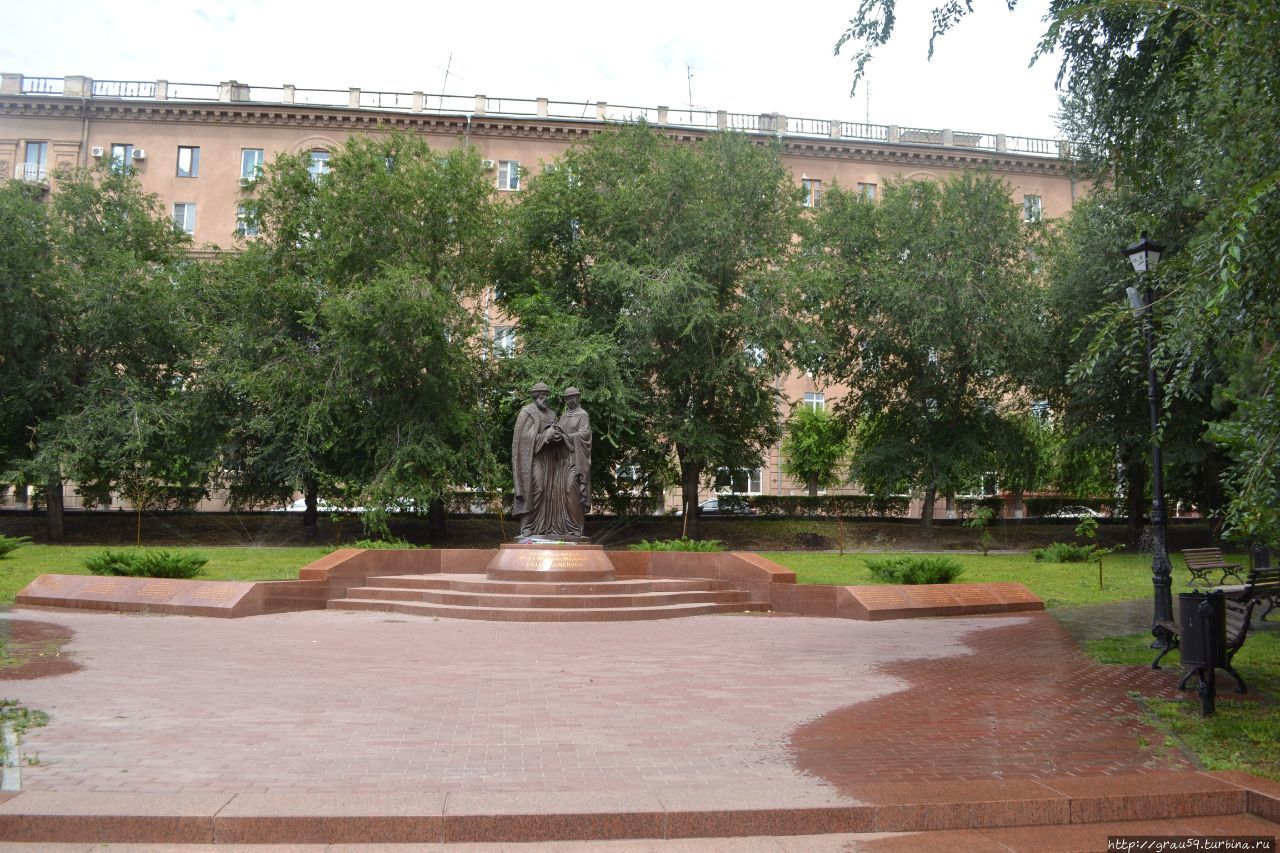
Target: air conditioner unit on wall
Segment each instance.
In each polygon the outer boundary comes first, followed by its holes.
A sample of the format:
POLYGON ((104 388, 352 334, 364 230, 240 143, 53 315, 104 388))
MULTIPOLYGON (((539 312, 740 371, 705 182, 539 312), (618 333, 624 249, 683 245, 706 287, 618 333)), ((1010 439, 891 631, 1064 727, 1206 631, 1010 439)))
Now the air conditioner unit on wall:
POLYGON ((135 148, 132 153, 132 160, 142 160, 146 159, 146 153, 145 149, 135 148))
POLYGON ((104 148, 101 146, 93 146, 91 149, 91 155, 94 157, 100 157, 104 155, 104 148))
POLYGON ((496 164, 494 160, 488 159, 483 160, 483 165, 485 169, 491 169, 495 168, 496 164))

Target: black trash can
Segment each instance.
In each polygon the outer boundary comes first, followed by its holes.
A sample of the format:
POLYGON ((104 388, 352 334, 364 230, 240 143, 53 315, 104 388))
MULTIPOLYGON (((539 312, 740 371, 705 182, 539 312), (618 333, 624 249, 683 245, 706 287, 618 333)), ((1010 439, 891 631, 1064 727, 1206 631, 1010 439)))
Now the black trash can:
POLYGON ((1225 597, 1222 592, 1192 592, 1179 594, 1179 622, 1182 627, 1180 643, 1181 660, 1183 667, 1202 668, 1211 672, 1216 668, 1226 668, 1226 636, 1225 597))

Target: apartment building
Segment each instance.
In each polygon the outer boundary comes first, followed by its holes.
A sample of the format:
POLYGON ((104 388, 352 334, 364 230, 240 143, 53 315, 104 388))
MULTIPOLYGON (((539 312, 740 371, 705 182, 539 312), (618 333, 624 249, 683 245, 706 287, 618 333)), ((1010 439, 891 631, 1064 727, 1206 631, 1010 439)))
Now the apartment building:
MULTIPOLYGON (((145 190, 157 194, 197 247, 233 248, 241 223, 242 182, 281 153, 309 152, 313 170, 326 170, 329 154, 352 135, 401 130, 425 135, 434 148, 474 146, 490 166, 496 191, 516 195, 523 189, 524 177, 610 125, 643 119, 677 139, 691 141, 723 129, 776 138, 808 206, 820 206, 823 192, 835 183, 874 196, 888 178, 942 178, 961 169, 986 169, 1009 184, 1027 219, 1062 216, 1087 187, 1079 183, 1065 142, 993 133, 860 123, 829 118, 798 118, 776 113, 744 113, 560 101, 549 99, 300 88, 292 85, 259 86, 230 81, 215 83, 95 80, 85 76, 35 77, 6 73, 0 76, 0 175, 48 186, 58 168, 85 165, 106 154, 133 166, 145 190)), ((779 447, 773 447, 757 469, 732 478, 736 489, 755 494, 802 494, 805 488, 782 474, 779 447)), ((783 418, 792 403, 824 408, 839 399, 845 390, 800 373, 780 379, 783 418)), ((495 314, 489 317, 489 331, 499 346, 514 342, 511 324, 495 314)))

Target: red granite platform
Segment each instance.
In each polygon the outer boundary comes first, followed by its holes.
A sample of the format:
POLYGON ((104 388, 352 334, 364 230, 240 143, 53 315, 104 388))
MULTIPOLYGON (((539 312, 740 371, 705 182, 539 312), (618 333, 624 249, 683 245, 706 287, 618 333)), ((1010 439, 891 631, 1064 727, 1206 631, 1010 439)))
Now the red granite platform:
POLYGON ((239 617, 318 609, 379 610, 415 615, 494 621, 629 621, 734 612, 769 610, 799 615, 871 620, 1024 612, 1043 609, 1043 603, 1021 584, 958 584, 909 587, 796 585, 794 572, 752 553, 607 552, 597 545, 510 545, 497 549, 339 550, 300 569, 298 581, 227 582, 42 574, 15 597, 19 605, 200 616, 239 617))

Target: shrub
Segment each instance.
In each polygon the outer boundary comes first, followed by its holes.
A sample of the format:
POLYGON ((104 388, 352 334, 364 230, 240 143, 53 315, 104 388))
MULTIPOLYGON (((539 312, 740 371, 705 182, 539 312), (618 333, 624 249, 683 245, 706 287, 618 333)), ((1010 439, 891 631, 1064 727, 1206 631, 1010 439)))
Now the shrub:
POLYGON ((954 558, 936 555, 903 555, 894 557, 876 558, 867 558, 866 563, 873 578, 882 583, 913 585, 924 584, 943 584, 953 582, 964 572, 963 566, 954 558))
POLYGON ((418 547, 405 540, 396 538, 378 539, 371 539, 367 538, 346 544, 341 547, 371 550, 408 549, 414 549, 418 547))
POLYGON ((1073 562, 1087 562, 1093 557, 1093 547, 1088 545, 1084 546, 1058 542, 1043 548, 1032 549, 1031 553, 1036 562, 1066 563, 1073 562))
POLYGON ((629 549, 633 551, 688 552, 720 552, 725 550, 723 544, 718 540, 711 539, 697 540, 686 538, 651 541, 646 540, 630 545, 629 549))
POLYGON ((30 537, 12 537, 0 534, 0 559, 4 559, 9 554, 22 546, 30 543, 30 537))
POLYGON ((93 575, 133 576, 132 568, 134 560, 134 556, 132 552, 109 549, 90 555, 81 562, 93 575))
POLYGON ((144 551, 119 551, 108 549, 102 552, 91 555, 83 560, 83 564, 93 575, 188 579, 197 576, 209 559, 195 552, 144 551))

